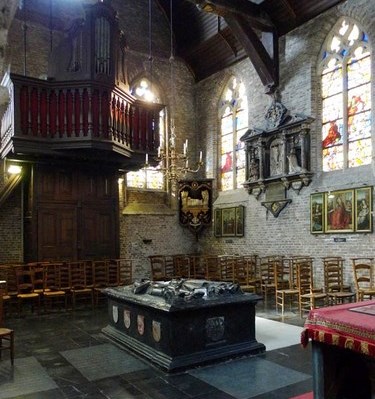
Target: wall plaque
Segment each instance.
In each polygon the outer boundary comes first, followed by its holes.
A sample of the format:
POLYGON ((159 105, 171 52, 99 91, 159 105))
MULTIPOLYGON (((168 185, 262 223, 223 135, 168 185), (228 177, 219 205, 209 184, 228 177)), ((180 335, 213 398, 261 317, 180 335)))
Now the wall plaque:
POLYGON ((183 181, 179 181, 179 220, 181 225, 189 228, 197 237, 204 227, 211 226, 212 216, 212 179, 204 179, 206 180, 183 181))

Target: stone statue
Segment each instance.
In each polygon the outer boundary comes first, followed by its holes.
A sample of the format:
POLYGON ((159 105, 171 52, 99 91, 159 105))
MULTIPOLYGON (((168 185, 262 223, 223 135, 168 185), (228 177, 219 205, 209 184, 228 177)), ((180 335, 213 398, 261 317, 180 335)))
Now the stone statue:
POLYGON ((288 157, 287 155, 289 166, 289 174, 297 173, 302 171, 302 169, 300 165, 298 163, 298 158, 297 158, 295 149, 293 146, 290 151, 288 157))
POLYGON ((147 294, 153 296, 163 297, 168 304, 176 303, 189 302, 199 300, 205 300, 213 299, 224 296, 243 294, 243 293, 239 285, 235 283, 189 279, 173 279, 169 281, 157 281, 143 280, 134 282, 132 291, 136 294, 147 294))
POLYGON ((249 180, 251 181, 255 181, 259 179, 259 166, 257 160, 253 158, 250 162, 249 169, 249 180))
POLYGON ((283 173, 283 147, 281 141, 277 139, 272 142, 270 148, 270 172, 271 176, 275 176, 280 175, 283 173))

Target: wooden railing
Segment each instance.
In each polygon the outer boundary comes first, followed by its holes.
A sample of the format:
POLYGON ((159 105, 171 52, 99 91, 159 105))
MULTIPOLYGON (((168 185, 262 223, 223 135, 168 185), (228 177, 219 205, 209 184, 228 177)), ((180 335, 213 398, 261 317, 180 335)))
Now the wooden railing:
POLYGON ((12 148, 16 153, 20 150, 25 151, 32 141, 38 141, 38 148, 40 152, 63 149, 90 148, 108 149, 117 146, 121 153, 130 157, 133 152, 148 152, 153 153, 159 147, 159 113, 163 106, 159 104, 151 104, 137 100, 129 94, 116 87, 112 87, 93 81, 77 81, 63 82, 42 80, 15 75, 6 75, 3 80, 3 85, 8 87, 10 98, 9 105, 2 118, 1 137, 1 152, 4 157, 12 148), (103 147, 106 142, 110 147, 103 147))

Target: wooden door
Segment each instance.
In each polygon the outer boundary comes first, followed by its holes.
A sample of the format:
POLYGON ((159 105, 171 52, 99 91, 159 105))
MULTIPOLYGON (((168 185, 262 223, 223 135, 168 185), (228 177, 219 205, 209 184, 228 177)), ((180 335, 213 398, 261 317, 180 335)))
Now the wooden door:
POLYGON ((28 207, 25 220, 25 257, 25 261, 58 260, 72 259, 70 260, 113 258, 118 257, 119 239, 118 224, 118 192, 117 177, 115 171, 106 171, 87 168, 83 169, 75 165, 63 166, 43 166, 37 165, 35 169, 27 191, 29 198, 27 198, 28 207))
POLYGON ((59 206, 51 208, 52 207, 46 205, 38 210, 38 261, 51 260, 63 260, 70 259, 72 260, 76 258, 77 242, 77 210, 75 206, 67 206, 59 203, 59 206))
POLYGON ((116 243, 116 233, 117 233, 115 217, 113 210, 107 207, 101 206, 102 207, 93 209, 85 206, 82 210, 82 226, 80 238, 80 259, 92 259, 115 258, 117 246, 116 243))

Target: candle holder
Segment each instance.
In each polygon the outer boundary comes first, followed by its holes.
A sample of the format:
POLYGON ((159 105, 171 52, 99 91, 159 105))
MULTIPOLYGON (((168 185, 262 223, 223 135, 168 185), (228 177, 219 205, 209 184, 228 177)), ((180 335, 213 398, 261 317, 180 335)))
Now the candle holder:
MULTIPOLYGON (((159 147, 158 154, 154 159, 161 164, 159 170, 164 173, 165 177, 170 181, 175 182, 185 177, 187 173, 197 173, 204 164, 202 150, 199 154, 199 160, 193 167, 189 166, 189 161, 188 140, 186 139, 184 143, 182 152, 178 152, 176 148, 176 136, 174 130, 174 125, 171 128, 171 133, 168 150, 166 151, 159 147)), ((149 167, 148 154, 146 154, 146 159, 145 168, 149 167)))

